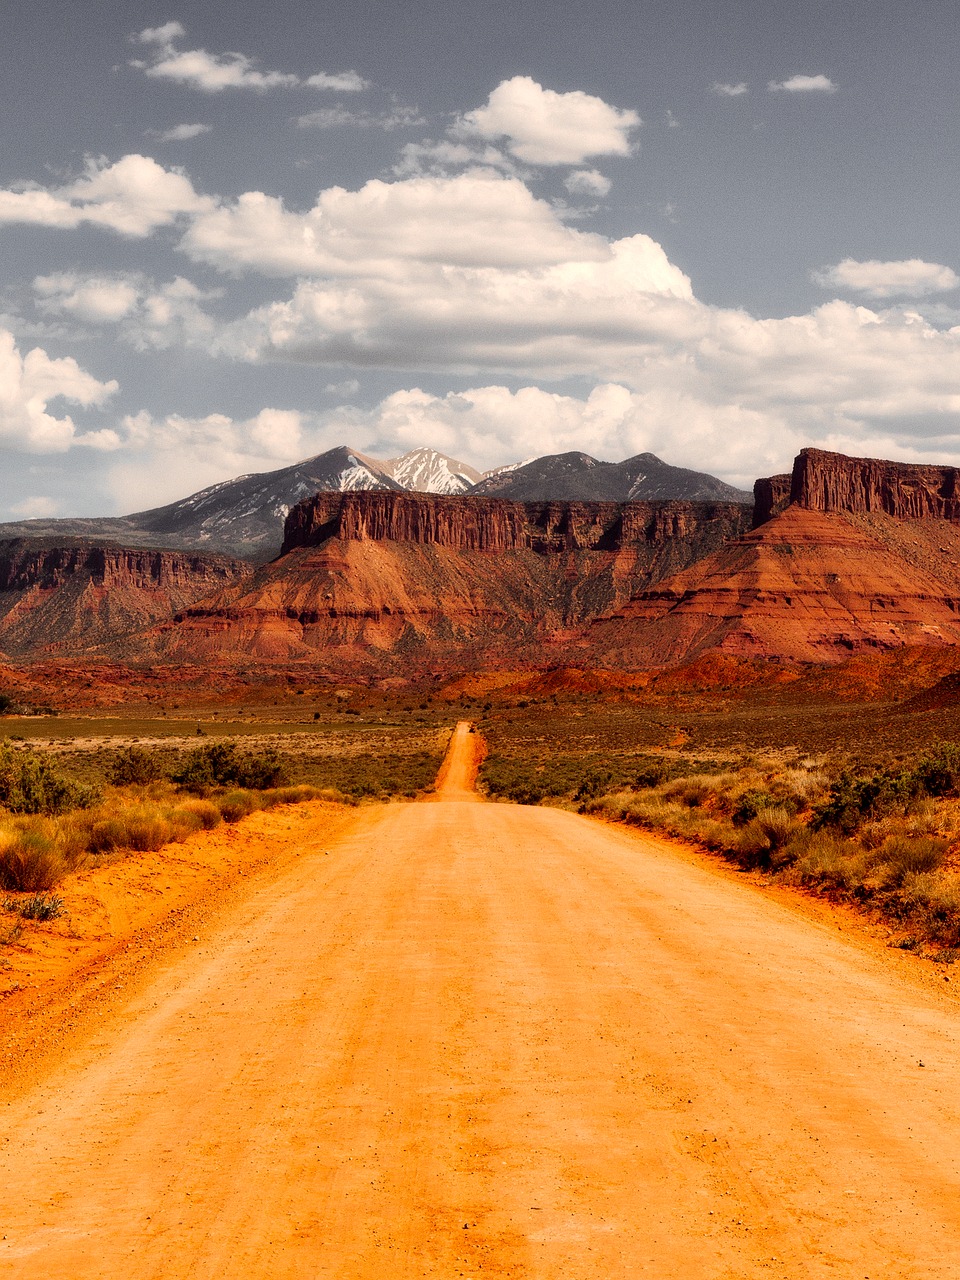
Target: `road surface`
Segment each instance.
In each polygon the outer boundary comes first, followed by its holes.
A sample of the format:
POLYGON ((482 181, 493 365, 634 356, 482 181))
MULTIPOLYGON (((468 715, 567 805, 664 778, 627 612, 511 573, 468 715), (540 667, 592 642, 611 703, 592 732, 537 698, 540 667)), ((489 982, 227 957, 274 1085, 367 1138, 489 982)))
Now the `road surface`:
POLYGON ((366 807, 334 844, 303 842, 299 859, 256 888, 188 952, 174 957, 87 1043, 71 1051, 30 1094, 5 1106, 0 1163, 0 1276, 50 1280, 284 1280, 514 1277, 518 1280, 754 1280, 758 1277, 929 1280, 960 1277, 960 1017, 956 1005, 903 979, 882 957, 661 843, 554 809, 478 803, 469 794, 471 735, 457 734, 439 803, 366 807))

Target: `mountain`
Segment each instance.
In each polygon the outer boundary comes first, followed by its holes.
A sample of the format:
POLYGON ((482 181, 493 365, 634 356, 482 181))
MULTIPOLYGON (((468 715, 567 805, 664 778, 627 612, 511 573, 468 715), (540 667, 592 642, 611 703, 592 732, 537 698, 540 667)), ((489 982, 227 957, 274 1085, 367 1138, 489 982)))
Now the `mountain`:
POLYGON ((602 462, 580 451, 541 457, 517 467, 492 473, 475 485, 471 493, 478 496, 494 496, 515 501, 567 500, 576 501, 656 501, 725 502, 752 503, 752 495, 724 483, 711 475, 669 465, 650 453, 643 453, 619 463, 602 462))
POLYGON ((409 491, 453 495, 471 490, 482 478, 481 473, 469 466, 427 447, 419 447, 398 458, 385 461, 380 465, 403 488, 409 491))
POLYGON ((253 574, 158 625, 132 642, 140 659, 217 663, 310 661, 343 673, 410 674, 432 670, 458 671, 473 665, 537 665, 547 655, 580 652, 582 625, 625 602, 639 590, 704 557, 750 527, 750 509, 738 504, 644 503, 516 503, 492 499, 384 492, 322 493, 297 505, 287 517, 282 555, 253 574))
POLYGON ((110 641, 162 619, 250 573, 252 567, 245 562, 193 553, 124 548, 76 541, 51 544, 39 538, 0 542, 0 651, 11 657, 26 657, 66 650, 72 653, 110 641))
POLYGON ((300 500, 321 491, 346 492, 361 490, 413 491, 448 495, 493 493, 518 500, 538 499, 563 497, 564 459, 581 459, 571 472, 568 497, 577 500, 615 500, 681 497, 684 486, 693 500, 746 502, 748 496, 710 477, 667 466, 648 454, 621 464, 599 463, 583 454, 546 458, 482 478, 479 472, 430 448, 419 448, 386 462, 342 446, 276 471, 247 475, 219 483, 165 506, 120 517, 36 519, 0 524, 0 538, 80 538, 132 546, 202 551, 244 558, 255 562, 269 560, 279 552, 286 513, 300 500), (591 468, 597 469, 604 482, 591 484, 581 478, 592 474, 591 468))
POLYGON ((124 545, 199 550, 238 556, 251 560, 267 559, 278 553, 286 512, 304 497, 322 490, 349 491, 367 489, 401 490, 401 486, 380 463, 346 447, 337 447, 317 456, 271 472, 243 476, 211 486, 172 504, 122 517, 75 519, 40 519, 0 525, 0 538, 27 537, 107 539, 124 545))

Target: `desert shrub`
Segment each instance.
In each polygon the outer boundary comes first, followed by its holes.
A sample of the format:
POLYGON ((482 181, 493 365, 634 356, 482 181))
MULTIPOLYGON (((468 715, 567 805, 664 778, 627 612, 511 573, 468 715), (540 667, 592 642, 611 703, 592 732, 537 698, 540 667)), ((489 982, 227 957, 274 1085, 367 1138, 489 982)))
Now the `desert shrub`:
POLYGON ((0 746, 0 806, 15 814, 60 814, 74 808, 90 807, 99 797, 94 789, 70 780, 57 770, 50 760, 32 750, 18 750, 5 743, 0 746))
MULTIPOLYGON (((260 799, 260 805, 264 808, 270 808, 280 805, 298 804, 313 799, 322 798, 325 793, 314 787, 303 784, 299 785, 272 789, 264 792, 260 799)), ((329 793, 326 794, 329 799, 329 793)))
POLYGON ((918 794, 918 784, 912 771, 882 771, 867 777, 859 777, 844 769, 832 783, 825 801, 815 809, 812 824, 816 830, 830 826, 845 834, 854 834, 866 821, 875 820, 894 813, 905 813, 918 794))
POLYGON ((708 778, 691 776, 679 778, 661 787, 661 793, 666 800, 682 804, 690 808, 698 807, 711 796, 713 789, 708 778))
POLYGON ((66 866, 54 840, 44 832, 27 829, 5 833, 5 837, 0 847, 0 887, 8 891, 31 892, 44 892, 53 889, 66 871, 66 866))
POLYGON ((916 762, 913 771, 918 790, 934 797, 956 796, 960 791, 960 744, 953 742, 941 742, 936 744, 932 750, 919 758, 916 762))
POLYGON ((217 798, 217 804, 224 821, 234 823, 253 812, 259 807, 258 797, 248 790, 233 790, 217 798))
POLYGON ((790 842, 802 829, 802 824, 783 807, 765 807, 739 831, 733 848, 740 861, 747 866, 767 869, 781 867, 791 860, 787 852, 790 842))
POLYGON ((881 884, 887 887, 901 887, 908 877, 929 874, 939 869, 946 859, 947 841, 930 837, 913 838, 901 836, 890 836, 875 853, 877 871, 881 884))
POLYGON ((40 892, 25 900, 7 900, 3 905, 4 909, 24 919, 29 919, 43 922, 58 918, 64 914, 63 899, 46 893, 40 892))
POLYGON ((758 817, 762 811, 775 806, 776 801, 769 791, 755 788, 741 793, 735 800, 732 810, 731 817, 736 826, 744 826, 758 817))
POLYGON ((8 694, 0 692, 0 715, 5 715, 9 713, 14 704, 13 698, 8 694))
POLYGON ((607 791, 613 781, 613 774, 609 769, 591 768, 582 777, 574 794, 574 799, 580 801, 592 798, 607 791))
POLYGON ((186 789, 201 792, 216 786, 261 789, 280 786, 286 781, 284 763, 276 751, 270 750, 257 754, 240 752, 233 742, 217 742, 193 750, 172 776, 174 781, 186 789))
POLYGON ((220 809, 212 801, 200 798, 195 798, 182 801, 174 811, 174 815, 188 814, 192 816, 190 820, 196 822, 196 829, 210 830, 216 827, 222 820, 220 809))
POLYGON ((115 785, 142 785, 156 781, 166 775, 162 759, 155 753, 134 745, 119 752, 114 761, 110 774, 110 781, 115 785))
POLYGON ((853 844, 826 830, 809 830, 800 834, 791 844, 792 864, 786 874, 788 879, 807 886, 846 889, 862 881, 867 871, 868 862, 853 844))

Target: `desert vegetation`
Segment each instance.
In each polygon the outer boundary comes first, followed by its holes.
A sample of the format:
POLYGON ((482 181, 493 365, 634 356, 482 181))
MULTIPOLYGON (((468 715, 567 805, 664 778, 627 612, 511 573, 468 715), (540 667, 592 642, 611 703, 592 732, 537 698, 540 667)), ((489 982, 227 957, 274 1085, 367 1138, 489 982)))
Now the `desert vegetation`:
POLYGON ((51 752, 9 742, 0 744, 0 890, 33 897, 7 900, 4 907, 25 919, 46 919, 41 906, 66 873, 108 856, 153 851, 225 822, 233 824, 257 810, 318 799, 353 805, 368 797, 380 799, 415 795, 434 781, 441 751, 332 756, 313 782, 305 782, 292 754, 219 738, 190 749, 157 749, 137 744, 85 753, 81 778, 70 774, 69 762, 51 752))
POLYGON ((560 803, 591 814, 679 837, 716 852, 741 867, 854 904, 889 923, 900 947, 926 950, 947 963, 960 953, 960 743, 942 741, 899 761, 868 764, 779 753, 721 761, 673 752, 594 753, 586 757, 541 752, 538 756, 490 755, 482 770, 481 784, 490 796, 526 803, 560 803))

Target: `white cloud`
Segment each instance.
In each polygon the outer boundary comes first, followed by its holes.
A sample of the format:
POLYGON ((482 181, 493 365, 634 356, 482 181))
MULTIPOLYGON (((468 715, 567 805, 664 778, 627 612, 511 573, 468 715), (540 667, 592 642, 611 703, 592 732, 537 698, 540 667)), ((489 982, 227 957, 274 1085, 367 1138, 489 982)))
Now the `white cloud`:
POLYGON ((345 92, 357 92, 368 87, 368 83, 353 70, 332 73, 318 72, 304 79, 293 73, 259 70, 253 59, 239 52, 211 54, 204 49, 178 50, 174 42, 187 34, 180 22, 171 22, 156 28, 147 28, 134 37, 135 42, 145 45, 150 49, 153 61, 146 63, 136 59, 129 64, 151 77, 173 81, 212 95, 230 89, 247 89, 262 92, 272 89, 304 87, 345 92))
POLYGON ((305 87, 344 92, 359 92, 369 88, 369 82, 363 79, 354 69, 337 73, 317 73, 304 80, 305 87))
POLYGON ((421 177, 391 183, 373 179, 354 192, 336 186, 322 191, 314 208, 305 214, 288 211, 279 199, 254 191, 194 219, 181 246, 192 257, 230 272, 245 269, 274 275, 319 276, 369 282, 373 288, 400 290, 419 273, 440 277, 450 269, 494 267, 533 270, 546 265, 604 260, 611 252, 602 237, 564 227, 547 201, 536 199, 520 180, 483 170, 448 178, 421 177))
POLYGON ((50 315, 69 315, 87 323, 101 325, 123 323, 120 338, 140 350, 188 346, 209 349, 213 342, 216 326, 203 307, 204 303, 221 295, 221 290, 203 291, 182 276, 160 286, 140 274, 101 275, 65 272, 34 278, 33 287, 41 312, 50 315))
POLYGON ((722 97, 734 98, 747 95, 749 92, 749 85, 745 82, 728 83, 716 82, 711 87, 711 92, 722 97))
POLYGON ((437 141, 428 139, 423 141, 408 143, 401 149, 399 161, 393 167, 394 176, 404 178, 426 176, 446 177, 461 170, 484 168, 514 174, 518 171, 516 162, 491 145, 485 144, 458 142, 448 139, 437 141))
POLYGON ((837 288, 861 293, 876 299, 885 299, 898 296, 923 297, 956 289, 960 284, 960 277, 950 267, 917 259, 894 261, 859 261, 847 258, 836 265, 811 273, 815 282, 826 288, 837 288))
POLYGON ((492 91, 485 105, 462 116, 452 132, 457 136, 468 138, 476 136, 493 141, 504 139, 509 152, 523 162, 538 165, 581 165, 590 157, 604 155, 626 156, 633 151, 632 134, 642 122, 634 110, 615 108, 598 97, 579 91, 563 93, 544 88, 529 76, 517 76, 503 82, 492 91))
POLYGON ((340 106, 315 110, 299 117, 296 122, 300 128, 324 130, 343 127, 364 128, 376 128, 389 132, 399 128, 419 126, 426 122, 414 108, 396 107, 387 112, 355 111, 340 106))
POLYGON ((611 181, 597 170, 577 170, 568 175, 564 180, 564 185, 568 192, 574 195, 581 195, 593 198, 602 198, 609 194, 612 186, 611 181))
POLYGON ((172 224, 180 217, 213 209, 215 202, 198 194, 187 177, 178 168, 166 169, 151 158, 130 153, 111 165, 102 160, 88 160, 83 178, 49 191, 34 185, 0 190, 0 223, 27 223, 61 229, 73 229, 84 223, 109 229, 123 235, 142 238, 158 228, 172 224))
POLYGON ((328 443, 315 415, 268 407, 246 421, 215 413, 195 418, 172 414, 158 418, 145 411, 124 417, 119 427, 125 447, 109 469, 107 483, 122 511, 152 507, 178 499, 205 486, 241 475, 277 468, 344 441, 331 438, 328 443))
POLYGON ((202 123, 184 123, 163 131, 151 131, 151 136, 155 137, 161 142, 172 142, 187 141, 212 131, 212 126, 202 123))
POLYGON ((139 291, 133 280, 127 277, 83 276, 69 271, 46 276, 37 276, 33 282, 33 289, 39 300, 40 309, 48 313, 73 315, 82 320, 95 324, 119 322, 131 313, 138 303, 139 291))
POLYGON ((70 416, 56 417, 48 411, 49 402, 63 399, 85 407, 102 405, 119 388, 115 381, 101 382, 81 368, 73 358, 52 359, 43 349, 36 348, 22 355, 17 346, 13 334, 6 330, 0 330, 0 441, 5 447, 28 453, 62 452, 75 445, 109 449, 117 446, 119 439, 113 431, 80 433, 70 416))
POLYGON ((167 45, 186 34, 183 25, 176 21, 171 21, 159 27, 144 29, 132 38, 137 43, 167 45))
POLYGON ((772 92, 784 92, 792 94, 805 93, 826 93, 831 94, 837 91, 837 86, 826 76, 822 74, 814 75, 806 75, 798 74, 782 81, 776 81, 772 80, 768 82, 768 90, 772 92))

